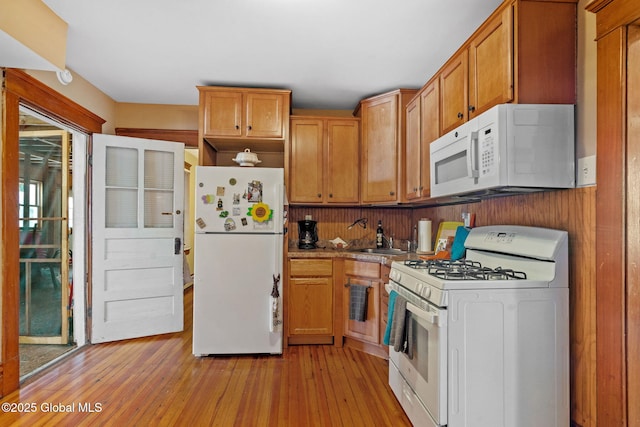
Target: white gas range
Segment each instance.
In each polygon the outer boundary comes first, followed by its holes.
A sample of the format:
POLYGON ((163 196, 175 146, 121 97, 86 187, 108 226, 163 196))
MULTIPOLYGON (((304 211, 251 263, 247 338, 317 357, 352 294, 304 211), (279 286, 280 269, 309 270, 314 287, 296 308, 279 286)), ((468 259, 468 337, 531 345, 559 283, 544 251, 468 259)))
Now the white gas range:
POLYGON ((386 289, 391 295, 390 300, 406 304, 405 338, 401 345, 392 343, 390 350, 389 384, 414 425, 455 427, 462 426, 565 426, 569 425, 568 239, 565 231, 520 226, 489 226, 472 229, 465 242, 466 258, 460 261, 420 260, 393 263, 386 289))

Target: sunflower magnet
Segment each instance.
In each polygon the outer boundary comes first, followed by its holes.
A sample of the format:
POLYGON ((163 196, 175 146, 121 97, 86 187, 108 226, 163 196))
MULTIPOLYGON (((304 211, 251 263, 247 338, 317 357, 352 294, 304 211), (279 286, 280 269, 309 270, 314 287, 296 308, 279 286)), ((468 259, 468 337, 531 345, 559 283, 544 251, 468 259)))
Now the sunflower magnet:
POLYGON ((272 218, 273 212, 270 208, 268 204, 260 202, 248 208, 247 216, 251 216, 254 221, 262 223, 268 221, 272 218))

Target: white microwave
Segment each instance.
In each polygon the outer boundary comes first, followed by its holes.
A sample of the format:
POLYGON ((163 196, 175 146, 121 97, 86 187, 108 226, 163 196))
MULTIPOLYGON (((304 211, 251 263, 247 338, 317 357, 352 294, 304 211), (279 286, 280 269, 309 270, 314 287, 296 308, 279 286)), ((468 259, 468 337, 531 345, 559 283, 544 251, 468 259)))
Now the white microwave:
POLYGON ((502 104, 490 109, 439 138, 430 144, 430 163, 431 197, 454 196, 476 196, 515 193, 575 187, 575 154, 574 105, 502 104))

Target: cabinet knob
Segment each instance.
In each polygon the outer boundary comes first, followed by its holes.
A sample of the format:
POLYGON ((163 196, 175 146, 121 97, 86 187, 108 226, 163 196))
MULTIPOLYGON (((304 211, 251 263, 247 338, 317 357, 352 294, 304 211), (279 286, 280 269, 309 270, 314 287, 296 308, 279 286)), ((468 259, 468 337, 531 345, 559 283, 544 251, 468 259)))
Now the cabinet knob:
POLYGON ((461 119, 464 117, 463 113, 461 112, 460 111, 457 115, 458 118, 461 119))
POLYGON ((319 198, 323 197, 322 196, 321 193, 318 193, 317 196, 319 198))
POLYGON ((470 112, 474 112, 475 110, 475 106, 471 105, 469 105, 468 109, 470 112))
POLYGON ((331 194, 330 192, 329 197, 332 198, 333 196, 332 192, 331 194))
POLYGON ((252 126, 250 125, 248 125, 247 128, 248 130, 252 130, 252 126))
POLYGON ((390 191, 389 195, 390 193, 390 196, 394 196, 395 194, 395 192, 394 191, 390 191))
POLYGON ((235 129, 237 130, 241 127, 239 125, 235 125, 235 129))

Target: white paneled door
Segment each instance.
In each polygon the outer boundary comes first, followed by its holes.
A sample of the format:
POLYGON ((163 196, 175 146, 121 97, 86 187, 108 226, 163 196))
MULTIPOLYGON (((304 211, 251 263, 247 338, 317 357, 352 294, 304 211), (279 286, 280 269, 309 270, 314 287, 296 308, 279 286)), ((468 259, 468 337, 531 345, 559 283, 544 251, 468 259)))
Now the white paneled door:
POLYGON ((183 263, 184 145, 180 143, 98 134, 93 134, 92 253, 92 325, 91 342, 97 343, 179 331, 183 330, 183 263))

